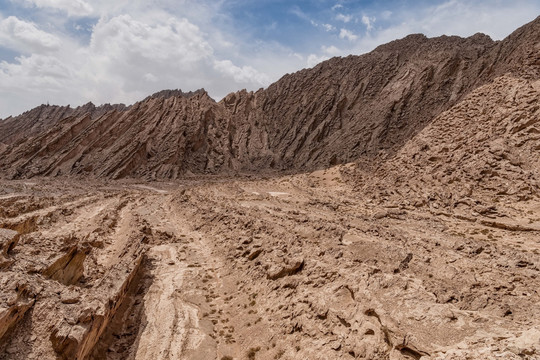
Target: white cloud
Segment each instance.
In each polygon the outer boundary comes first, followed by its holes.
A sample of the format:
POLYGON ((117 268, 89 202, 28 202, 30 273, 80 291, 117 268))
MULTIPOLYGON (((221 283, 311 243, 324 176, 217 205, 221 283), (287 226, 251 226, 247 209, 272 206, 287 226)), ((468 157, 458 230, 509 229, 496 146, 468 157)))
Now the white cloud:
POLYGON ((2 78, 2 86, 8 85, 13 88, 28 89, 26 88, 34 89, 53 88, 61 83, 62 79, 68 79, 71 74, 71 70, 67 67, 57 58, 45 55, 34 54, 28 57, 24 56, 18 58, 19 64, 10 64, 6 62, 0 63, 0 75, 2 78))
MULTIPOLYGON (((93 9, 91 5, 87 2, 83 0, 24 0, 26 4, 35 6, 39 8, 50 8, 66 12, 70 16, 87 16, 93 14, 93 9)), ((14 0, 11 1, 14 2, 14 0)))
POLYGON ((361 19, 362 23, 365 25, 366 25, 367 32, 370 32, 373 28, 373 24, 375 21, 376 20, 375 17, 369 17, 365 15, 363 15, 361 19))
POLYGON ((307 66, 311 68, 312 67, 313 67, 321 62, 329 59, 329 57, 325 55, 318 56, 314 54, 310 54, 307 59, 307 66))
POLYGON ((0 45, 18 51, 26 53, 38 53, 54 51, 60 48, 61 43, 59 38, 37 28, 35 24, 21 20, 14 16, 10 16, 0 22, 0 45))
POLYGON ((319 55, 315 54, 311 54, 307 57, 307 61, 306 62, 308 67, 312 67, 323 61, 327 60, 331 57, 342 55, 342 50, 341 50, 336 47, 332 45, 328 46, 321 46, 321 50, 322 54, 319 55))
POLYGON ((321 48, 323 52, 324 53, 333 56, 339 55, 343 52, 341 50, 336 47, 332 45, 330 46, 322 46, 321 48))
POLYGON ((353 33, 352 31, 345 29, 342 28, 340 31, 339 36, 339 38, 344 39, 346 39, 350 41, 354 41, 357 40, 358 36, 353 33))
POLYGON ((345 15, 341 13, 340 13, 335 16, 335 18, 336 20, 341 21, 345 23, 346 23, 350 22, 353 18, 353 16, 351 15, 345 15))
POLYGON ((186 19, 167 18, 157 23, 148 23, 135 19, 128 15, 121 15, 110 19, 102 18, 94 27, 89 47, 79 49, 77 56, 71 58, 72 66, 77 67, 77 77, 83 84, 84 93, 82 95, 97 102, 132 102, 148 93, 159 90, 159 87, 170 88, 196 89, 208 82, 207 70, 213 56, 213 49, 200 30, 186 19), (160 82, 152 81, 159 78, 160 82))
POLYGON ((255 88, 268 85, 270 81, 269 77, 250 66, 238 66, 229 59, 223 59, 216 55, 213 46, 209 43, 207 35, 186 19, 169 18, 158 23, 150 24, 134 19, 128 15, 121 15, 109 20, 101 19, 95 27, 88 50, 91 61, 86 64, 83 76, 87 76, 96 83, 95 89, 109 89, 105 92, 87 94, 93 98, 98 98, 103 101, 112 94, 123 94, 124 101, 135 100, 143 94, 166 88, 180 88, 186 90, 193 90, 204 86, 213 96, 220 97, 241 85, 255 88), (95 79, 89 74, 97 73, 101 75, 95 79))
POLYGON ((173 60, 178 63, 189 66, 211 55, 213 51, 210 45, 204 38, 198 27, 194 25, 185 19, 170 18, 159 24, 148 24, 134 19, 128 15, 121 15, 108 20, 102 18, 95 27, 92 35, 90 47, 94 53, 106 55, 112 60, 125 58, 130 59, 136 64, 145 60, 153 62, 167 62, 173 60))
POLYGON ((343 8, 343 5, 339 4, 337 4, 333 6, 332 9, 332 10, 336 11, 335 10, 343 8))
POLYGON ((333 25, 329 24, 322 24, 322 26, 325 30, 326 31, 328 32, 336 30, 336 29, 333 25))
POLYGON ((232 77, 238 83, 254 83, 258 84, 262 86, 266 86, 270 84, 270 78, 265 74, 259 72, 253 68, 249 66, 245 66, 241 67, 236 66, 229 60, 214 60, 214 68, 224 75, 232 77))
MULTIPOLYGON (((291 55, 283 55, 284 48, 270 48, 268 55, 257 59, 250 59, 250 65, 234 54, 237 49, 218 33, 208 34, 186 19, 178 19, 167 14, 154 13, 147 18, 135 18, 129 15, 121 15, 109 18, 103 16, 94 27, 89 44, 81 45, 65 37, 57 38, 53 41, 44 41, 48 35, 31 25, 29 34, 18 37, 27 40, 29 50, 35 50, 30 56, 19 56, 14 61, 0 63, 0 117, 18 113, 48 101, 55 104, 80 104, 91 101, 97 104, 112 102, 132 103, 145 97, 149 94, 163 89, 180 88, 187 91, 204 87, 217 101, 228 93, 243 88, 254 90, 268 85, 283 74, 281 68, 276 68, 276 57, 278 53, 284 63, 289 62, 288 69, 293 70, 305 61, 291 55)), ((9 31, 0 32, 0 45, 8 40, 19 32, 9 31)), ((21 49, 21 40, 13 42, 21 49)))
POLYGON ((0 63, 0 108, 4 112, 0 115, 14 115, 40 104, 49 102, 56 103, 61 99, 62 104, 73 104, 80 105, 82 102, 77 91, 77 87, 71 82, 72 70, 61 61, 53 56, 34 54, 30 56, 22 56, 18 58, 16 63, 8 63, 4 61, 0 63))

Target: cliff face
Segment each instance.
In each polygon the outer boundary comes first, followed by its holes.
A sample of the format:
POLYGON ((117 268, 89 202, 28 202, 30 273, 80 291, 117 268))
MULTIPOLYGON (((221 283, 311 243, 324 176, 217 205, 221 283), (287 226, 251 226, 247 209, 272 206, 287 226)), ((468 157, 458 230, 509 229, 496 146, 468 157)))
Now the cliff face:
POLYGON ((0 144, 10 144, 15 142, 20 139, 25 139, 39 134, 44 132, 58 122, 68 117, 79 117, 88 113, 94 118, 112 110, 123 110, 127 108, 124 104, 107 104, 97 107, 91 102, 79 107, 73 108, 69 106, 41 105, 18 116, 14 117, 10 117, 0 121, 0 144))
POLYGON ((385 161, 377 161, 377 169, 362 170, 353 177, 360 190, 380 200, 397 202, 406 201, 418 207, 425 206, 440 210, 469 212, 496 211, 496 205, 507 203, 504 207, 537 198, 540 194, 540 159, 537 154, 540 148, 540 80, 530 80, 502 75, 492 82, 476 89, 461 102, 439 116, 422 131, 401 148, 395 156, 385 161))
POLYGON ((462 96, 476 86, 482 69, 480 60, 495 44, 486 37, 474 37, 469 39, 447 38, 428 39, 421 35, 414 35, 378 48, 370 54, 329 60, 312 69, 286 76, 266 90, 254 94, 253 101, 248 95, 229 97, 223 101, 240 103, 240 120, 235 123, 240 125, 240 133, 250 133, 252 138, 247 138, 246 150, 241 152, 253 160, 241 159, 245 165, 253 161, 256 168, 266 163, 281 168, 320 167, 353 160, 363 156, 372 156, 382 150, 396 149, 438 114, 460 100, 462 96), (258 149, 259 138, 268 139, 263 152, 258 149), (254 152, 264 156, 260 160, 254 152))
POLYGON ((446 36, 429 39, 422 35, 414 35, 383 45, 366 55, 332 59, 316 66, 284 77, 266 89, 254 93, 243 91, 230 94, 217 104, 203 91, 185 94, 178 91, 165 91, 151 96, 129 108, 111 106, 96 108, 91 104, 80 108, 40 107, 13 119, 4 120, 0 125, 2 137, 0 168, 4 177, 15 178, 38 176, 77 175, 118 178, 122 177, 175 178, 185 173, 221 173, 234 171, 299 170, 321 167, 361 159, 370 159, 382 151, 394 153, 437 116, 457 103, 474 89, 505 73, 529 79, 539 78, 538 36, 540 19, 519 29, 502 42, 493 42, 489 37, 479 34, 466 39, 446 36))

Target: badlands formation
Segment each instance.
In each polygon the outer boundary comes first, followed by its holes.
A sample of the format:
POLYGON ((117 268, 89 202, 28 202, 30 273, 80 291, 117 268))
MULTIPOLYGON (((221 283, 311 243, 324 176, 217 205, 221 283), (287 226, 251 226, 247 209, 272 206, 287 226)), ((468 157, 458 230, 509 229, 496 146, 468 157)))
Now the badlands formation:
POLYGON ((0 123, 0 359, 415 359, 540 359, 540 21, 539 17, 498 43, 479 33, 469 38, 410 36, 379 47, 369 54, 331 59, 314 67, 286 76, 262 91, 232 93, 217 103, 204 92, 161 91, 133 105, 87 105, 75 108, 44 105, 0 123))

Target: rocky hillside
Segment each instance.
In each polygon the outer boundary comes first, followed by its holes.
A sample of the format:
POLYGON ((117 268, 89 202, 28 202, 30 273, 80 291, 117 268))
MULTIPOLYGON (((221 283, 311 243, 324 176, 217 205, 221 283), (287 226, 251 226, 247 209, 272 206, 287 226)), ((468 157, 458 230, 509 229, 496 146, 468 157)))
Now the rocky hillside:
POLYGON ((381 161, 375 171, 369 170, 355 174, 354 179, 365 192, 371 194, 381 202, 395 202, 406 198, 409 203, 418 207, 426 206, 439 211, 471 210, 485 214, 493 214, 505 208, 504 204, 536 199, 540 196, 540 158, 538 154, 540 147, 540 80, 529 80, 507 76, 501 76, 491 83, 477 89, 458 104, 442 114, 403 147, 396 156, 386 161, 381 161))
POLYGON ((455 105, 474 89, 506 73, 516 77, 534 79, 539 77, 539 51, 540 17, 500 42, 493 42, 489 37, 479 34, 466 39, 446 36, 429 39, 422 35, 412 35, 379 47, 369 54, 332 59, 316 66, 284 77, 264 90, 232 93, 216 104, 204 91, 186 94, 179 92, 164 92, 159 96, 152 96, 128 108, 116 107, 69 110, 54 107, 51 115, 43 115, 49 109, 37 108, 14 119, 3 120, 0 126, 4 135, 0 140, 0 173, 7 178, 26 178, 35 176, 82 175, 112 178, 130 177, 159 178, 176 178, 187 173, 226 173, 239 171, 284 170, 300 170, 327 166, 359 159, 370 159, 382 152, 395 153, 410 139, 440 114, 455 105))
POLYGON ((0 143, 5 145, 13 143, 20 139, 25 139, 42 133, 61 120, 70 117, 76 118, 88 114, 95 118, 111 110, 123 110, 127 107, 122 104, 117 104, 113 105, 107 104, 97 107, 91 102, 79 107, 73 108, 69 106, 42 105, 15 117, 9 117, 0 122, 0 143))

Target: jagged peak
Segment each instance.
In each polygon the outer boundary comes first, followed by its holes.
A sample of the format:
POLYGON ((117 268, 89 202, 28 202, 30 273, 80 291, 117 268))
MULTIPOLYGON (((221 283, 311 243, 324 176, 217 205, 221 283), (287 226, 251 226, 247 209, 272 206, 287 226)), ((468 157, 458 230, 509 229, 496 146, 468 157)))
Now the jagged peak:
POLYGON ((220 100, 219 103, 223 103, 226 104, 235 102, 239 98, 252 96, 254 93, 253 91, 249 91, 245 88, 238 91, 229 93, 220 100))
POLYGON ((490 36, 486 34, 481 32, 478 32, 468 38, 475 41, 473 42, 479 42, 483 41, 490 42, 494 42, 494 41, 490 36))
POLYGON ((488 35, 481 33, 477 33, 469 37, 462 37, 455 35, 443 35, 435 37, 427 37, 426 35, 418 33, 420 34, 412 34, 405 37, 379 46, 373 52, 400 52, 410 50, 415 50, 420 46, 424 44, 437 44, 437 46, 445 46, 446 43, 450 47, 457 42, 478 44, 487 46, 493 45, 495 42, 488 35))
POLYGON ((19 115, 14 117, 27 115, 37 111, 41 111, 44 109, 52 108, 57 109, 66 108, 66 109, 70 108, 70 105, 64 106, 58 105, 42 104, 40 105, 35 107, 31 109, 26 111, 19 115))
POLYGON ((161 98, 166 99, 172 97, 181 97, 190 98, 197 95, 204 95, 204 94, 208 95, 207 91, 203 88, 194 91, 184 92, 180 89, 167 89, 159 91, 149 96, 142 101, 145 101, 150 99, 161 98))
POLYGON ((375 52, 380 51, 394 51, 405 46, 406 47, 425 42, 428 38, 424 34, 419 33, 413 34, 408 35, 401 39, 394 40, 388 43, 379 46, 374 49, 375 52))

